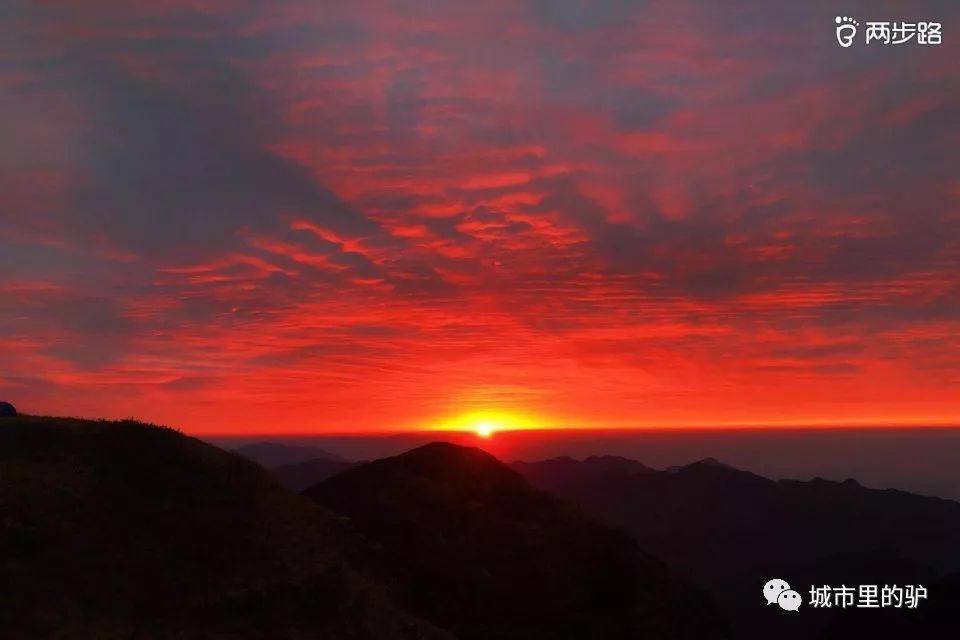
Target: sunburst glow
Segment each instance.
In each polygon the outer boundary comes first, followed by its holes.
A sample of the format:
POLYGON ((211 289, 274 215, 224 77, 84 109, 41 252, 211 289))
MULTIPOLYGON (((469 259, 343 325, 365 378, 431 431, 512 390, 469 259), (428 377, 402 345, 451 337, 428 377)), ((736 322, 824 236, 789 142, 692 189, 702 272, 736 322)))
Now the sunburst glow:
POLYGON ((466 431, 472 432, 483 438, 489 438, 499 431, 531 429, 537 428, 538 424, 531 418, 518 414, 501 411, 483 411, 481 412, 469 412, 449 419, 439 424, 437 428, 445 430, 466 431))
POLYGON ((498 426, 496 423, 489 421, 478 421, 474 426, 474 430, 479 437, 487 438, 491 437, 496 430, 498 426))

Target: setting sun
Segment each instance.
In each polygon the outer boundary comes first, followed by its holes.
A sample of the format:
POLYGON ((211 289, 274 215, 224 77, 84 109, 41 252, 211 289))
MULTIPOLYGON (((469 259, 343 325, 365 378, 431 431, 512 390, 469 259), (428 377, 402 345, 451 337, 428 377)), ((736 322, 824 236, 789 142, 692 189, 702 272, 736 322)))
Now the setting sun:
POLYGON ((490 421, 479 421, 474 424, 473 428, 477 435, 484 438, 490 438, 497 429, 499 425, 490 421))
POLYGON ((466 413, 453 417, 441 422, 436 428, 443 430, 463 431, 472 432, 483 438, 489 438, 496 433, 501 431, 520 430, 537 428, 538 424, 530 418, 522 415, 503 411, 481 411, 466 413))

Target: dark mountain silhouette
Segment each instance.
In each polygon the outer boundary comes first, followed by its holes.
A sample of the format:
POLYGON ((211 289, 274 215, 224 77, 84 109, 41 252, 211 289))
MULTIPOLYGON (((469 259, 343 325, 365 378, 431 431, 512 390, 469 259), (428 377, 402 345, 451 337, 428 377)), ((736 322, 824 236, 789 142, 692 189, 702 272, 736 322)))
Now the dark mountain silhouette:
MULTIPOLYGON (((640 462, 616 456, 591 456, 581 461, 566 456, 538 462, 515 461, 508 465, 526 478, 528 482, 536 488, 550 491, 568 484, 576 484, 610 475, 621 475, 652 471, 640 462)), ((321 458, 275 467, 269 470, 286 487, 296 491, 302 491, 332 476, 365 463, 321 458)))
POLYGON ((235 452, 244 457, 255 462, 266 469, 270 469, 285 465, 294 464, 314 459, 322 459, 339 462, 347 462, 344 458, 314 446, 302 445, 292 445, 276 442, 259 442, 238 447, 235 452))
POLYGON ((689 465, 678 465, 670 466, 665 470, 669 473, 675 473, 694 465, 722 468, 722 469, 735 470, 735 468, 712 457, 708 457, 700 460, 689 465))
POLYGON ((538 462, 529 462, 517 461, 510 463, 511 468, 519 472, 536 488, 547 490, 554 490, 570 484, 578 484, 597 480, 610 476, 614 477, 651 471, 653 470, 637 461, 617 456, 591 456, 581 461, 566 456, 538 462))
POLYGON ((296 491, 302 491, 332 476, 365 463, 357 463, 333 460, 322 458, 317 458, 306 461, 277 467, 270 470, 273 475, 287 488, 296 491))
POLYGON ((562 488, 562 495, 611 522, 624 527, 647 546, 699 575, 720 579, 738 567, 753 566, 767 570, 782 566, 785 544, 790 550, 789 559, 796 563, 807 563, 829 554, 857 550, 881 550, 897 552, 916 563, 941 565, 947 570, 960 567, 960 503, 893 490, 868 489, 851 480, 836 482, 817 479, 808 482, 788 480, 778 482, 722 465, 701 461, 672 472, 654 472, 616 478, 608 477, 562 488))
POLYGON ((308 496, 350 519, 350 523, 379 553, 370 568, 388 581, 402 606, 454 632, 462 640, 672 638, 726 638, 725 627, 701 593, 690 588, 659 561, 646 554, 625 534, 602 526, 573 507, 531 487, 521 475, 481 450, 436 442, 395 457, 369 463, 334 476, 305 492, 308 496))
POLYGON ((10 403, 5 401, 0 401, 0 418, 16 417, 18 415, 16 410, 14 406, 10 403))
POLYGON ((327 478, 301 495, 287 490, 256 464, 170 430, 131 422, 102 422, 18 416, 4 419, 0 434, 0 626, 4 638, 137 639, 277 638, 514 640, 731 637, 708 594, 689 585, 693 580, 715 596, 738 638, 958 638, 957 604, 960 600, 960 503, 890 490, 869 490, 854 481, 773 481, 709 459, 658 473, 634 461, 610 456, 505 465, 481 450, 437 443, 369 464, 317 459, 274 470, 291 487, 325 474, 327 478), (806 603, 813 584, 924 584, 930 596, 917 610, 814 610, 806 603), (796 615, 765 605, 760 588, 772 576, 788 580, 806 602, 796 615), (531 486, 516 469, 570 501, 565 502, 531 486))
POLYGON ((346 535, 338 518, 299 495, 283 489, 268 474, 251 462, 170 430, 132 422, 95 422, 65 419, 19 417, 3 421, 0 440, 0 636, 13 639, 61 638, 73 640, 207 638, 443 639, 448 634, 399 610, 381 586, 358 574, 345 560, 346 535))
POLYGON ((558 488, 557 493, 605 521, 628 530, 641 545, 713 592, 731 615, 737 637, 811 638, 834 618, 838 612, 806 612, 785 626, 780 611, 765 608, 759 589, 771 577, 781 577, 803 593, 813 584, 923 583, 960 568, 960 503, 892 490, 867 489, 855 481, 774 481, 709 460, 670 470, 616 477, 608 476, 558 488))

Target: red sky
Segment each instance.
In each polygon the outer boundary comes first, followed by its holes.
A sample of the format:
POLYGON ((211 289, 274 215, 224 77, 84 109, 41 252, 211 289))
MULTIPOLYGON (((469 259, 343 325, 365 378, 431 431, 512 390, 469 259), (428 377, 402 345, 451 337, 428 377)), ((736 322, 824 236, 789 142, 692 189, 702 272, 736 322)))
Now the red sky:
POLYGON ((861 20, 937 20, 944 24, 940 46, 836 44, 834 2, 649 2, 561 0, 278 2, 17 0, 0 18, 0 321, 0 396, 30 413, 142 418, 199 433, 362 431, 449 426, 466 413, 487 412, 541 426, 648 426, 807 423, 960 423, 960 175, 956 169, 960 133, 959 10, 954 2, 849 2, 842 11, 861 20))

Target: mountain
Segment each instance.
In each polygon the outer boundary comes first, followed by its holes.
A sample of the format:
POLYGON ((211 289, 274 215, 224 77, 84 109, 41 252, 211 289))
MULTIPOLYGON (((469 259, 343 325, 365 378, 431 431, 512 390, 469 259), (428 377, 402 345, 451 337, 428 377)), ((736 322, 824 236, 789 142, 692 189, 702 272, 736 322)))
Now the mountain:
POLYGON ((97 422, 66 419, 21 417, 4 419, 0 427, 0 628, 5 639, 61 638, 70 640, 153 639, 382 639, 439 640, 451 637, 428 623, 406 614, 391 600, 385 588, 355 570, 346 559, 346 549, 352 544, 339 518, 301 496, 283 489, 265 471, 247 460, 168 429, 131 422, 97 422))
POLYGON ((603 477, 559 489, 559 493, 592 513, 631 532, 646 547, 700 576, 721 579, 732 571, 751 566, 766 570, 782 567, 785 557, 796 563, 809 562, 832 553, 872 550, 895 551, 920 564, 942 565, 945 570, 960 569, 960 503, 898 491, 869 489, 850 479, 840 482, 817 479, 810 481, 772 480, 711 461, 701 461, 676 470, 617 477, 603 477))
POLYGON ((629 531, 642 546, 714 593, 731 617, 737 637, 809 638, 827 626, 836 613, 807 611, 786 627, 779 612, 765 609, 758 586, 773 577, 783 578, 804 594, 812 584, 926 583, 950 572, 960 570, 960 503, 892 490, 869 490, 853 480, 838 482, 817 479, 806 482, 790 480, 774 481, 709 459, 663 472, 601 477, 558 488, 556 492, 602 520, 629 531))
POLYGON ((364 463, 357 463, 333 460, 322 458, 316 458, 302 462, 280 466, 269 470, 282 485, 291 490, 300 492, 332 476, 364 463))
POLYGON ((528 462, 518 461, 512 462, 509 466, 525 477, 530 484, 537 488, 550 491, 558 489, 566 485, 595 481, 610 476, 619 476, 650 472, 652 469, 637 461, 617 456, 607 455, 603 456, 591 456, 581 461, 565 456, 537 462, 528 462))
POLYGON ((245 445, 235 449, 235 452, 267 469, 271 469, 276 467, 303 462, 313 459, 321 459, 339 462, 347 462, 344 458, 314 446, 300 445, 291 445, 283 443, 267 441, 245 445))
POLYGON ((712 457, 708 457, 700 460, 689 465, 677 465, 671 466, 666 469, 667 473, 675 473, 687 469, 699 467, 713 467, 730 470, 735 470, 735 468, 712 457))
POLYGON ((370 546, 380 550, 368 568, 388 583, 403 607, 455 633, 462 640, 614 639, 627 638, 727 638, 725 627, 702 594, 685 583, 623 533, 601 525, 572 506, 532 487, 521 475, 482 450, 436 442, 397 456, 365 464, 331 477, 304 493, 321 504, 343 515, 370 546))

